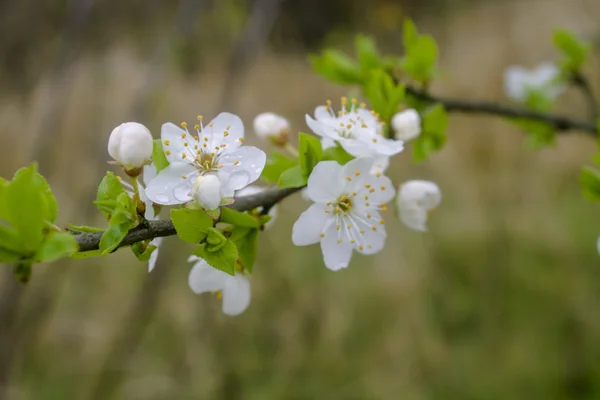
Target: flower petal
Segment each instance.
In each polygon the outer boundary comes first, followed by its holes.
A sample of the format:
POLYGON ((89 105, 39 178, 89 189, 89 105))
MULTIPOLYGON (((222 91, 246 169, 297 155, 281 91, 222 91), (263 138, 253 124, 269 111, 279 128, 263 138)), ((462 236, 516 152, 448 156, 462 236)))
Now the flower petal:
POLYGON ((235 316, 241 314, 249 306, 251 299, 251 289, 249 279, 241 273, 239 273, 234 276, 229 276, 223 289, 223 302, 222 309, 224 314, 231 316, 235 316))
POLYGON ((294 224, 292 232, 292 241, 297 246, 304 246, 313 244, 318 242, 321 240, 321 236, 327 224, 333 223, 333 217, 326 213, 325 212, 326 207, 321 204, 312 204, 307 210, 302 213, 294 224))
POLYGON ((427 229, 426 225, 428 212, 423 208, 415 206, 405 205, 399 203, 398 209, 401 221, 408 227, 414 230, 425 232, 427 229))
POLYGON ((236 115, 226 112, 222 112, 215 117, 208 125, 205 125, 200 135, 200 142, 203 142, 204 138, 208 139, 209 146, 211 149, 225 145, 226 152, 238 149, 242 144, 244 136, 244 128, 242 120, 236 115))
POLYGON ((316 165, 308 178, 307 191, 308 196, 315 202, 320 203, 326 203, 330 201, 335 201, 342 193, 346 183, 344 176, 342 176, 342 168, 336 161, 323 161, 316 165))
POLYGON ((321 241, 321 247, 326 267, 333 271, 337 271, 348 266, 352 255, 353 245, 347 240, 342 240, 342 243, 338 242, 338 232, 335 224, 330 224, 325 231, 325 235, 321 241))
POLYGON ((370 171, 370 175, 382 174, 386 171, 389 165, 389 163, 390 157, 386 156, 379 156, 377 157, 376 157, 373 165, 370 171))
POLYGON ((193 292, 197 294, 208 292, 213 292, 225 289, 227 278, 231 276, 208 265, 208 264, 205 260, 200 258, 198 262, 193 267, 190 272, 188 280, 189 285, 193 292))
POLYGON ((150 245, 152 245, 156 246, 156 248, 151 254, 148 263, 148 272, 151 272, 154 268, 156 264, 158 257, 159 249, 163 239, 162 237, 157 237, 150 242, 150 245))
POLYGON ((154 203, 165 205, 171 205, 187 203, 192 199, 190 195, 195 177, 198 173, 196 168, 188 164, 175 163, 170 165, 159 173, 148 185, 145 190, 146 196, 154 203))
POLYGON ((216 172, 223 187, 222 189, 228 198, 234 194, 227 191, 239 190, 254 182, 259 178, 266 163, 266 154, 258 148, 251 146, 244 146, 233 152, 223 154, 219 159, 219 163, 223 166, 216 172))
POLYGON ((184 129, 172 123, 166 123, 162 125, 161 132, 161 137, 163 149, 166 157, 169 163, 180 163, 184 160, 193 160, 195 156, 193 149, 197 144, 197 142, 191 134, 190 134, 184 129), (185 159, 183 156, 185 153, 185 159))

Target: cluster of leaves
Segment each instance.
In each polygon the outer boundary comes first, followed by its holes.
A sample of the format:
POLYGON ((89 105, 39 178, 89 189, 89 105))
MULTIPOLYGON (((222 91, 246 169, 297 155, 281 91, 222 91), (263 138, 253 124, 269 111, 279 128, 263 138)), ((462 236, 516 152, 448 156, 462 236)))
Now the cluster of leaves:
POLYGON ((24 282, 29 281, 32 263, 43 262, 50 262, 77 251, 77 243, 71 234, 62 231, 54 225, 58 212, 58 204, 47 181, 38 173, 36 163, 17 171, 11 181, 0 178, 0 262, 16 262, 15 274, 18 280, 24 282))
POLYGON ((421 135, 413 142, 413 156, 416 161, 424 160, 432 153, 441 149, 446 142, 447 114, 443 105, 420 100, 406 91, 406 87, 397 76, 406 76, 425 88, 439 74, 438 63, 438 47, 433 37, 429 35, 420 35, 415 25, 409 18, 404 21, 403 38, 404 55, 400 58, 381 55, 373 39, 362 35, 357 36, 355 43, 356 60, 335 49, 327 49, 319 55, 312 55, 310 59, 313 69, 319 74, 333 82, 345 85, 356 85, 360 87, 363 94, 382 121, 386 122, 387 136, 394 134, 389 129, 392 117, 404 107, 415 108, 423 117, 423 129, 421 135))

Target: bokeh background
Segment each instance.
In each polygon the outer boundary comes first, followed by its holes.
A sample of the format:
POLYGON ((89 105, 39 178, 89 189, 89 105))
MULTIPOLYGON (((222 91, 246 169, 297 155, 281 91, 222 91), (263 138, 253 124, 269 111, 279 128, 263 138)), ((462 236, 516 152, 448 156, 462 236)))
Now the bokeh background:
MULTIPOLYGON (((596 249, 600 208, 583 200, 577 180, 581 165, 591 162, 596 142, 582 133, 561 134, 555 146, 536 151, 526 148, 523 133, 497 118, 452 115, 447 147, 423 163, 414 164, 408 151, 394 159, 388 173, 396 184, 413 177, 435 180, 445 193, 442 206, 431 216, 429 233, 422 235, 390 221, 387 247, 375 257, 355 256, 349 268, 335 274, 324 268, 318 247, 294 248, 290 239, 292 223, 307 205, 298 195, 282 202, 277 225, 261 235, 259 257, 252 281, 253 303, 243 315, 233 318, 222 315, 219 301, 212 295, 195 296, 187 286, 189 247, 174 238, 166 239, 153 274, 126 249, 109 257, 36 266, 27 287, 14 283, 10 266, 0 267, 0 399, 44 399, 600 399, 600 257, 596 249)), ((401 21, 408 16, 440 43, 443 76, 431 86, 435 94, 506 101, 502 92, 502 71, 510 64, 532 65, 558 57, 550 42, 553 29, 564 27, 595 44, 595 54, 585 70, 596 91, 600 93, 600 3, 596 0, 247 0, 112 1, 86 0, 2 0, 0 6, 0 176, 10 177, 16 169, 36 159, 60 201, 59 223, 104 224, 93 204, 97 184, 109 166, 106 145, 109 133, 118 123, 133 120, 146 124, 158 138, 162 122, 192 121, 199 112, 209 118, 224 110, 239 114, 246 123, 248 143, 269 148, 252 135, 251 120, 258 112, 273 111, 289 117, 296 132, 306 130, 303 116, 317 105, 348 92, 313 74, 306 55, 329 45, 351 50, 355 33, 372 34, 387 52, 401 52, 401 21)), ((586 109, 580 93, 570 89, 556 107, 563 114, 583 116, 586 109)))

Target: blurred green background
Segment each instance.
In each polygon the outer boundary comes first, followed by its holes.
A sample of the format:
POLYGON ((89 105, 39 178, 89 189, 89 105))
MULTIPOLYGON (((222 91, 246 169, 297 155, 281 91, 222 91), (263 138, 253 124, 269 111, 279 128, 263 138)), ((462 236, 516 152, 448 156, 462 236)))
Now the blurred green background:
MULTIPOLYGON (((212 295, 195 296, 187 286, 189 247, 174 238, 166 239, 153 274, 126 249, 106 258, 38 265, 27 287, 14 282, 9 265, 0 269, 0 399, 596 399, 600 399, 600 260, 595 243, 600 231, 598 206, 583 200, 577 179, 580 169, 595 153, 595 140, 578 132, 561 135, 556 146, 533 152, 524 145, 524 134, 503 121, 486 117, 452 116, 447 147, 424 163, 414 164, 408 151, 394 159, 388 173, 396 183, 415 178, 436 180, 444 192, 443 204, 431 217, 428 234, 415 233, 397 223, 388 223, 388 243, 383 252, 369 258, 355 255, 349 268, 336 274, 324 268, 318 246, 296 249, 291 242, 291 225, 307 205, 298 195, 282 202, 277 225, 261 235, 259 258, 252 281, 253 298, 249 310, 235 319, 222 315, 219 301, 212 295)), ((306 56, 328 45, 350 50, 355 33, 373 34, 387 52, 400 52, 402 19, 408 16, 439 41, 444 76, 431 86, 435 94, 503 101, 502 72, 510 64, 532 65, 557 57, 551 42, 552 31, 561 26, 596 44, 595 53, 585 72, 600 93, 600 3, 596 0, 328 0, 184 0, 178 1, 2 0, 0 10, 0 176, 10 177, 18 167, 37 159, 61 204, 59 223, 103 224, 92 202, 97 184, 109 166, 106 145, 111 128, 125 121, 142 121, 158 138, 162 122, 192 121, 199 112, 209 118, 224 110, 239 114, 245 122, 247 142, 268 149, 252 135, 251 120, 258 112, 273 111, 290 118, 295 131, 307 131, 303 117, 317 105, 346 93, 346 89, 325 82, 311 71, 306 56)), ((584 115, 585 104, 577 90, 570 90, 557 107, 561 114, 584 115)))

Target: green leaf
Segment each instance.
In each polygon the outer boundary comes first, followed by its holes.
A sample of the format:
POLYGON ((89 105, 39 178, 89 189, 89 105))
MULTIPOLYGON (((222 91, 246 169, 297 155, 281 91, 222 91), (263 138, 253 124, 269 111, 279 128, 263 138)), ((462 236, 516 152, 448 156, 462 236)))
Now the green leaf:
POLYGON ((117 177, 111 172, 107 172, 105 176, 100 183, 98 187, 96 204, 99 210, 104 213, 107 218, 112 213, 111 208, 110 201, 116 201, 120 194, 125 192, 122 185, 117 177))
POLYGON ((256 259, 258 246, 258 229, 240 227, 236 227, 232 230, 231 239, 234 243, 237 249, 239 258, 244 269, 251 273, 253 272, 253 267, 256 259))
POLYGON ((405 88, 403 84, 396 85, 390 75, 382 69, 372 70, 363 86, 363 91, 365 95, 369 100, 374 110, 379 114, 381 119, 389 123, 394 114, 398 111, 399 106, 405 98, 405 88))
POLYGON ((315 72, 336 83, 347 84, 357 84, 361 83, 362 77, 361 71, 359 65, 353 60, 341 52, 336 50, 325 50, 321 56, 315 55, 311 55, 309 59, 315 72))
POLYGON ((35 175, 34 180, 38 189, 42 194, 46 202, 47 206, 47 211, 46 218, 49 222, 54 223, 56 219, 58 212, 58 204, 56 199, 53 194, 50 186, 46 180, 43 176, 36 172, 35 175))
POLYGON ((9 227, 0 222, 0 244, 3 248, 12 252, 19 253, 27 253, 26 249, 23 245, 23 243, 17 232, 9 227))
POLYGON ((429 35, 419 35, 415 25, 411 20, 406 19, 404 23, 404 33, 403 38, 405 54, 401 61, 401 67, 414 79, 425 84, 435 77, 437 73, 436 67, 438 56, 438 47, 433 37, 429 35))
POLYGON ((105 228, 92 227, 88 226, 80 226, 69 224, 67 225, 72 231, 87 232, 104 232, 105 228))
POLYGON ((3 247, 4 246, 0 246, 0 263, 10 263, 19 261, 21 259, 21 255, 17 252, 12 251, 3 247))
POLYGON ((538 149, 555 143, 556 131, 554 127, 544 122, 521 119, 517 119, 512 122, 527 132, 527 143, 530 148, 534 149, 538 149))
POLYGON ((348 153, 338 144, 335 147, 331 147, 324 150, 323 155, 323 160, 330 161, 337 161, 340 165, 344 165, 348 162, 354 159, 354 157, 348 153))
POLYGON ((600 171, 590 167, 583 167, 580 177, 580 182, 582 187, 583 193, 585 198, 591 201, 600 202, 600 171))
POLYGON ((359 64, 363 74, 371 69, 380 67, 382 65, 382 61, 377 49, 376 45, 373 39, 364 35, 360 34, 356 36, 355 43, 356 52, 359 64))
POLYGON ((301 187, 306 185, 307 180, 299 164, 283 172, 280 177, 278 181, 278 188, 294 188, 301 187))
POLYGON ((133 201, 129 195, 123 192, 124 193, 119 194, 117 198, 116 204, 111 214, 110 225, 127 225, 130 229, 134 223, 137 222, 137 215, 133 201))
POLYGON ((51 262, 63 257, 66 257, 78 250, 78 246, 74 236, 66 232, 54 232, 46 236, 41 246, 38 250, 34 258, 36 261, 51 262))
POLYGON ((438 103, 424 113, 423 120, 423 127, 421 135, 413 142, 413 156, 416 161, 421 161, 428 157, 433 152, 442 149, 446 141, 447 137, 446 131, 448 124, 448 116, 444 106, 438 103))
POLYGON ((100 249, 96 249, 98 250, 91 250, 89 251, 72 253, 69 258, 76 259, 84 259, 102 255, 100 249))
POLYGON ((35 163, 28 167, 19 169, 14 176, 12 181, 7 187, 4 196, 5 206, 8 213, 8 220, 16 232, 22 244, 22 249, 27 253, 35 253, 43 239, 46 216, 49 215, 47 203, 43 193, 39 189, 35 163))
POLYGON ((217 228, 212 227, 207 230, 206 244, 207 242, 207 251, 212 252, 219 251, 225 244, 227 240, 223 233, 217 228))
POLYGON ((320 140, 315 136, 305 133, 299 133, 299 143, 298 147, 299 155, 299 160, 300 166, 305 177, 308 178, 308 177, 317 163, 321 161, 323 156, 323 152, 320 140))
POLYGON ((579 40, 571 33, 562 29, 556 30, 553 37, 554 45, 560 50, 564 57, 560 62, 562 69, 571 72, 577 72, 585 62, 591 49, 591 44, 579 40))
POLYGON ((282 153, 273 150, 270 154, 265 166, 260 177, 264 180, 271 183, 276 183, 284 171, 298 164, 298 161, 290 158, 282 153))
POLYGON ((158 248, 154 245, 148 245, 144 242, 138 242, 131 246, 132 251, 139 261, 143 262, 147 262, 150 258, 152 253, 158 248))
POLYGON ((202 258, 212 267, 227 273, 231 275, 235 275, 235 266, 238 256, 237 248, 231 240, 226 239, 222 246, 217 250, 210 251, 211 246, 207 243, 200 246, 193 254, 202 258))
POLYGON ((205 239, 207 235, 207 231, 213 226, 213 220, 207 213, 202 210, 176 209, 172 209, 170 213, 171 219, 175 227, 178 236, 183 240, 190 243, 199 243, 205 239))
POLYGON ((103 256, 111 252, 118 247, 127 234, 129 230, 129 225, 115 225, 109 227, 104 233, 101 238, 99 246, 102 256, 103 256))
POLYGON ((228 223, 237 226, 243 227, 256 228, 260 227, 259 221, 255 218, 249 214, 237 211, 227 207, 223 207, 221 215, 220 222, 228 223))
POLYGON ((166 168, 170 164, 166 158, 162 145, 162 141, 159 139, 155 139, 153 143, 153 149, 152 158, 154 166, 156 167, 157 173, 166 168))
POLYGON ((405 18, 403 25, 403 43, 405 50, 407 50, 417 45, 419 36, 418 33, 417 28, 414 22, 410 18, 405 18))

